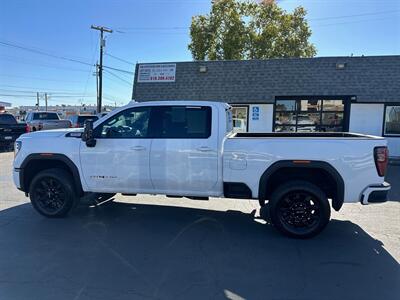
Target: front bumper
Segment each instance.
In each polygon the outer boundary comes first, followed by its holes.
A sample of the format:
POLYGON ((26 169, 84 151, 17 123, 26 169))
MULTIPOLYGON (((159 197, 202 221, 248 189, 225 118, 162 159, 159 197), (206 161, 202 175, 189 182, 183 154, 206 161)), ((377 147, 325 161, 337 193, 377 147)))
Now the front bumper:
POLYGON ((390 184, 386 182, 383 183, 379 185, 372 185, 367 187, 362 193, 360 200, 360 202, 364 205, 375 203, 382 203, 387 201, 387 199, 388 193, 391 188, 390 184))
POLYGON ((13 170, 13 180, 16 187, 20 190, 21 190, 22 186, 21 188, 20 172, 21 169, 15 168, 13 170))

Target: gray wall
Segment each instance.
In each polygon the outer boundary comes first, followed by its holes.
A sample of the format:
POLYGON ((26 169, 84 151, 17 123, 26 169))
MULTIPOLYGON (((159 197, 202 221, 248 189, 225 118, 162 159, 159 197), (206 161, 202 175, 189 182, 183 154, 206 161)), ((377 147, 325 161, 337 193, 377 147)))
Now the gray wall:
POLYGON ((137 101, 168 100, 204 100, 223 101, 231 103, 273 103, 275 96, 309 96, 332 95, 357 96, 357 102, 400 102, 400 56, 372 56, 370 57, 335 57, 305 58, 235 61, 181 62, 177 62, 176 77, 176 83, 137 83, 137 67, 134 82, 133 99, 137 101), (336 63, 346 63, 346 69, 336 70, 336 63), (206 73, 200 73, 198 68, 205 65, 208 69, 206 73))

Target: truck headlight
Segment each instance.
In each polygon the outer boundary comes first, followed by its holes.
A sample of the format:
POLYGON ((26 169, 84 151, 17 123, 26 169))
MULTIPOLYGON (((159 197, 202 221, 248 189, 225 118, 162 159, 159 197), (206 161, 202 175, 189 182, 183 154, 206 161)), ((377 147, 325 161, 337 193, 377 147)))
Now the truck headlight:
POLYGON ((21 149, 22 145, 22 141, 16 141, 14 145, 14 157, 16 157, 16 156, 21 149))

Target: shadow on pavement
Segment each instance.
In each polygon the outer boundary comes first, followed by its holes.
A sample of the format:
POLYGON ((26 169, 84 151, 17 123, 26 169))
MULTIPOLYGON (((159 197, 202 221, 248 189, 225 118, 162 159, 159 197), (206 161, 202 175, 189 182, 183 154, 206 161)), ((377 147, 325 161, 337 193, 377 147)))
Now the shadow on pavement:
POLYGON ((400 265, 384 248, 381 242, 371 237, 358 226, 348 221, 333 220, 323 233, 311 240, 296 240, 283 237, 268 224, 262 224, 251 215, 236 211, 223 212, 177 207, 116 203, 110 202, 95 208, 80 207, 67 219, 46 219, 36 214, 28 203, 0 212, 0 299, 243 299, 400 299, 400 265))

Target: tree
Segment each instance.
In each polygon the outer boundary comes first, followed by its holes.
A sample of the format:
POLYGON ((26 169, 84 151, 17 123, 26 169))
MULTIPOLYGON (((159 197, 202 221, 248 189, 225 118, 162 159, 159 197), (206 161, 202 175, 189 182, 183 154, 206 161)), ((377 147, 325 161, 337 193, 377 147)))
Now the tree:
POLYGON ((284 11, 272 0, 265 0, 260 2, 233 0, 214 0, 209 14, 205 15, 193 16, 190 29, 191 41, 188 47, 195 60, 248 59, 260 59, 282 57, 313 57, 316 53, 315 46, 309 42, 311 31, 305 18, 306 12, 304 8, 298 7, 291 13, 284 11))

